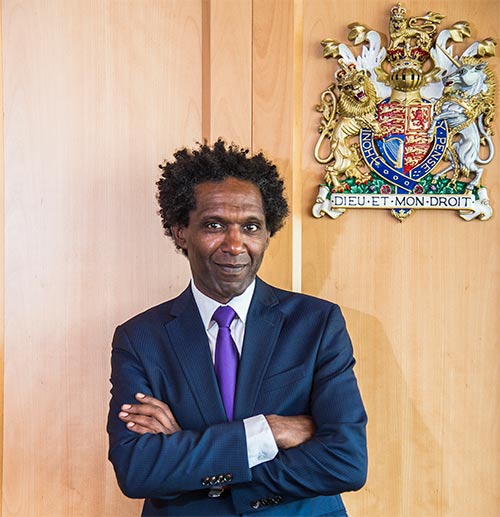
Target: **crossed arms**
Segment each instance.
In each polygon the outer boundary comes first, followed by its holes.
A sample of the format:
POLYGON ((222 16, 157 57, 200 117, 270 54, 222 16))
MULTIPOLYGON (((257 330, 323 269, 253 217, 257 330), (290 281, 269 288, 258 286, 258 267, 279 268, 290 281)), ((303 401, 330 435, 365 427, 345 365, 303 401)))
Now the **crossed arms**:
MULTIPOLYGON (((366 442, 365 433, 366 417, 353 371, 352 348, 338 307, 332 306, 327 315, 322 314, 322 331, 316 341, 303 346, 315 348, 307 368, 314 368, 314 375, 309 388, 303 391, 299 383, 285 387, 289 400, 262 398, 260 412, 265 415, 279 449, 275 458, 252 468, 248 467, 244 425, 242 421, 215 423, 195 428, 184 424, 197 409, 193 401, 188 409, 183 398, 189 390, 177 388, 166 398, 158 387, 174 374, 158 373, 157 364, 174 364, 176 356, 155 357, 145 366, 143 356, 138 352, 137 337, 144 335, 144 329, 132 336, 129 329, 118 327, 113 344, 112 398, 108 426, 110 437, 110 456, 123 492, 130 497, 171 499, 182 493, 203 489, 200 483, 204 476, 229 473, 235 510, 241 513, 248 510, 245 501, 273 494, 282 494, 284 502, 320 495, 332 495, 360 488, 364 483, 366 475, 366 442), (136 398, 137 392, 147 394, 136 398)), ((174 385, 180 385, 183 380, 178 378, 174 385)), ((289 347, 288 336, 282 336, 289 347)), ((289 332, 296 336, 296 328, 289 332)))
MULTIPOLYGON (((128 429, 140 435, 148 433, 169 435, 182 431, 168 405, 153 397, 137 392, 136 397, 140 404, 123 404, 118 416, 126 425, 128 429)), ((314 436, 315 427, 312 419, 309 415, 290 416, 268 415, 266 418, 272 432, 278 448, 283 450, 300 445, 314 436)))

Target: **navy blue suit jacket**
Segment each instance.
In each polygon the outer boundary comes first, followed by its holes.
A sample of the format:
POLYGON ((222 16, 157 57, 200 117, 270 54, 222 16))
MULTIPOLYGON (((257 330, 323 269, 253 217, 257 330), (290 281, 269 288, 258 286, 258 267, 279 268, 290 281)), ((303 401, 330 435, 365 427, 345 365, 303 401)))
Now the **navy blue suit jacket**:
POLYGON ((367 466, 365 426, 366 416, 353 371, 354 362, 351 344, 339 306, 323 300, 274 288, 257 279, 255 292, 249 309, 236 389, 234 421, 227 421, 215 374, 206 334, 190 288, 174 299, 152 308, 116 328, 112 354, 112 394, 108 423, 110 443, 109 457, 114 466, 119 485, 126 496, 146 499, 143 515, 239 515, 256 514, 291 516, 345 515, 340 493, 361 488, 365 481, 367 466), (311 415, 317 428, 314 438, 298 447, 280 451, 275 459, 249 469, 243 419, 258 414, 311 415), (169 435, 138 435, 128 430, 117 416, 123 403, 135 403, 134 395, 139 391, 167 402, 183 431, 169 435), (231 488, 223 498, 208 498, 207 484, 212 485, 223 484, 231 488))

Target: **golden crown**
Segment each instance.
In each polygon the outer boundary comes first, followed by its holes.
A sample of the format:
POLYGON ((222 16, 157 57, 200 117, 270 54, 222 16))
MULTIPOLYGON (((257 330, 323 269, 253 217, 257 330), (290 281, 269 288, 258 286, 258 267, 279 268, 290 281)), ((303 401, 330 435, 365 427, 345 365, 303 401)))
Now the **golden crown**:
POLYGON ((341 67, 337 71, 335 76, 339 84, 340 85, 349 80, 355 77, 359 72, 356 68, 356 65, 352 63, 347 64, 340 58, 339 63, 341 67))
POLYGON ((398 18, 405 18, 406 16, 406 8, 402 7, 400 3, 398 3, 398 4, 392 7, 391 10, 391 17, 398 18))
POLYGON ((391 67, 389 83, 397 90, 407 92, 419 89, 425 82, 423 68, 425 63, 430 57, 430 51, 437 28, 443 16, 437 13, 429 12, 424 16, 406 18, 406 9, 399 4, 391 8, 390 25, 390 44, 387 50, 387 60, 391 67))

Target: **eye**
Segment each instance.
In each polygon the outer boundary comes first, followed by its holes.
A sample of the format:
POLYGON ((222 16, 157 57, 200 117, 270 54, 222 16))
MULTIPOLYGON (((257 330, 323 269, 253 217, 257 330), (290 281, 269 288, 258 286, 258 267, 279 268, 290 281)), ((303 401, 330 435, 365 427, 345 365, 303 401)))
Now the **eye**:
POLYGON ((252 233, 256 232, 260 230, 260 226, 258 224, 254 223, 251 223, 244 225, 244 227, 243 227, 246 232, 252 233))
POLYGON ((223 226, 221 223, 215 222, 211 221, 213 222, 208 222, 206 225, 207 229, 214 231, 222 230, 223 226))

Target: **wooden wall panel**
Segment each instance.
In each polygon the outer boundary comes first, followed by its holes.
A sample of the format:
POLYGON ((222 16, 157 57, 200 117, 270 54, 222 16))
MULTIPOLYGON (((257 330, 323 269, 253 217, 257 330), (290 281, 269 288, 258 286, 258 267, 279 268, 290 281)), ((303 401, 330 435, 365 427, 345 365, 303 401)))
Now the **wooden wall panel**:
MULTIPOLYGON (((494 458, 500 445, 498 366, 499 343, 496 310, 500 302, 499 215, 487 222, 465 222, 452 212, 417 212, 401 225, 385 211, 350 210, 337 221, 310 216, 323 168, 312 159, 320 115, 314 110, 322 90, 331 83, 335 64, 322 58, 320 40, 328 36, 347 42, 347 23, 359 20, 386 34, 391 3, 363 0, 348 3, 335 0, 69 0, 3 0, 2 15, 5 148, 5 310, 4 467, 2 516, 138 515, 140 504, 120 495, 106 453, 105 417, 107 413, 110 340, 115 325, 129 316, 180 291, 189 277, 188 264, 162 235, 154 198, 158 163, 177 147, 220 136, 269 154, 284 174, 293 216, 273 242, 262 270, 264 278, 283 287, 293 287, 340 303, 346 316, 358 359, 357 372, 369 415, 369 478, 365 489, 344 497, 351 517, 496 516, 500 465, 494 458)), ((413 16, 432 10, 446 15, 443 25, 464 19, 472 22, 473 37, 499 36, 498 0, 414 1, 403 2, 413 16)), ((496 212, 500 194, 497 159, 484 176, 496 212)), ((497 59, 491 61, 499 80, 497 59)))
POLYGON ((210 133, 208 137, 211 142, 222 136, 227 142, 234 142, 252 148, 252 0, 210 0, 210 17, 210 133))
MULTIPOLYGON (((294 198, 292 179, 294 126, 293 69, 294 58, 293 51, 293 3, 279 0, 253 0, 253 109, 252 113, 253 131, 253 147, 255 152, 262 150, 276 165, 285 179, 285 185, 292 214, 294 198)), ((293 225, 293 215, 288 220, 285 227, 272 239, 260 272, 261 277, 279 287, 291 289, 292 285, 292 260, 291 253, 293 225)))
MULTIPOLYGON (((484 178, 497 214, 488 222, 463 222, 455 212, 438 211, 416 212, 404 223, 399 223, 386 211, 349 210, 338 220, 316 220, 309 214, 324 170, 312 158, 320 115, 313 110, 321 92, 332 80, 334 62, 323 59, 320 41, 328 36, 347 43, 347 25, 355 20, 387 34, 389 4, 381 2, 342 2, 304 1, 304 78, 303 291, 336 301, 342 306, 351 332, 358 361, 357 372, 369 416, 369 476, 367 486, 359 493, 346 495, 345 501, 352 516, 392 515, 400 517, 494 515, 498 512, 499 463, 490 456, 500 448, 499 420, 496 414, 500 392, 498 381, 499 327, 496 315, 500 295, 498 195, 499 191, 498 160, 490 165, 484 178)), ((443 25, 466 19, 472 22, 473 38, 498 37, 499 17, 498 2, 414 2, 403 2, 411 15, 423 15, 430 9, 446 15, 443 25)), ((491 61, 498 78, 497 58, 491 61)))
MULTIPOLYGON (((4 323, 4 300, 5 302, 4 290, 5 279, 4 246, 4 159, 3 108, 0 114, 0 213, 0 245, 2 249, 0 251, 0 488, 3 483, 3 435, 4 393, 3 387, 4 385, 4 358, 5 342, 4 338, 5 334, 4 323)), ((0 61, 0 101, 3 105, 3 73, 0 61)), ((2 35, 0 30, 0 57, 2 54, 2 35)), ((2 6, 0 2, 0 22, 2 15, 2 6)), ((0 515, 2 511, 2 502, 0 496, 0 515)))
POLYGON ((110 343, 114 327, 128 317, 181 291, 189 277, 187 262, 163 236, 155 201, 155 182, 159 172, 157 165, 179 145, 190 144, 201 138, 201 6, 199 1, 78 1, 54 0, 50 2, 5 0, 3 4, 6 219, 6 299, 5 406, 3 515, 66 517, 72 515, 138 515, 140 502, 127 500, 118 490, 107 456, 105 424, 109 394, 110 343))

